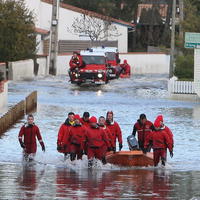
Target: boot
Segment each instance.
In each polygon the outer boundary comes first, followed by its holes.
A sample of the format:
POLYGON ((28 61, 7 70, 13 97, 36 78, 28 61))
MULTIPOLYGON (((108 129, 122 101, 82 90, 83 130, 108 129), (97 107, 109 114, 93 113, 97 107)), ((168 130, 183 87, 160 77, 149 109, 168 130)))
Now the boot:
POLYGON ((76 156, 76 154, 74 153, 70 153, 70 160, 73 161, 75 160, 76 156))
POLYGON ((92 168, 93 164, 93 159, 89 160, 88 161, 88 168, 92 168))
POLYGON ((102 161, 103 165, 107 164, 106 158, 104 157, 103 156, 102 161))
POLYGON ((165 165, 165 161, 163 160, 162 159, 161 163, 164 167, 165 165))

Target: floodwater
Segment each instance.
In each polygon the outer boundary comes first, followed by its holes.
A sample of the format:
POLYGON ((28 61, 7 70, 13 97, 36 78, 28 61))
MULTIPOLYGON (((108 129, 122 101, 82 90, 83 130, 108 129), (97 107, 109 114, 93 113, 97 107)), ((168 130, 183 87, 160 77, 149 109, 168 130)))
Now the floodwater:
POLYGON ((163 200, 167 199, 194 200, 200 199, 200 158, 199 154, 200 146, 200 104, 196 102, 192 102, 176 101, 167 99, 167 75, 148 75, 146 76, 134 76, 130 79, 121 79, 115 80, 106 85, 98 87, 80 87, 70 84, 67 77, 63 76, 53 77, 42 77, 31 80, 16 82, 10 82, 9 87, 9 106, 10 106, 25 98, 31 91, 38 90, 38 108, 35 114, 35 122, 40 128, 46 147, 46 152, 43 153, 39 145, 35 165, 22 165, 22 151, 18 142, 17 136, 20 128, 25 120, 23 119, 5 134, 0 141, 0 199, 109 199, 126 199, 163 200), (85 111, 89 111, 91 114, 96 116, 105 115, 108 110, 113 110, 115 119, 120 124, 123 134, 123 149, 127 150, 126 138, 132 131, 133 124, 141 113, 146 113, 149 120, 153 121, 158 114, 164 114, 165 124, 174 132, 175 145, 173 158, 168 157, 168 162, 166 168, 120 168, 116 166, 108 164, 103 166, 99 161, 92 170, 87 170, 87 158, 84 156, 83 160, 72 162, 68 161, 63 161, 63 156, 56 151, 56 146, 57 134, 60 124, 65 120, 67 113, 71 111, 81 114, 85 111))

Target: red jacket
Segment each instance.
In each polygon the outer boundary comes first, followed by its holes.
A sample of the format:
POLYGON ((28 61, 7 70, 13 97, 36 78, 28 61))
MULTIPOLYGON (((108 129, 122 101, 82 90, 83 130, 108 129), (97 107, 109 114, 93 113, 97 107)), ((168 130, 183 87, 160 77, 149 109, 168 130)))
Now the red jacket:
POLYGON ((130 75, 131 71, 131 69, 130 65, 126 63, 127 64, 122 64, 120 65, 123 71, 123 74, 130 75))
POLYGON ((118 139, 118 141, 121 145, 122 143, 122 135, 121 130, 117 122, 114 121, 114 122, 110 124, 108 123, 106 123, 107 128, 109 129, 111 133, 111 137, 112 143, 114 146, 115 148, 116 146, 116 139, 118 139))
POLYGON ((22 126, 19 133, 18 138, 20 143, 22 143, 23 142, 25 146, 25 153, 29 153, 28 154, 32 153, 36 153, 37 149, 36 136, 42 147, 45 144, 43 143, 39 128, 34 124, 31 126, 27 124, 26 124, 22 126))
POLYGON ((89 127, 90 126, 90 122, 88 121, 84 121, 84 119, 82 117, 80 120, 81 124, 85 126, 85 127, 89 127))
POLYGON ((145 141, 144 148, 148 148, 150 141, 154 142, 153 143, 153 147, 154 151, 156 149, 164 149, 168 148, 170 152, 171 151, 173 150, 173 146, 166 130, 164 129, 159 129, 161 130, 154 131, 151 133, 149 139, 145 141))
POLYGON ((78 67, 78 68, 82 66, 83 63, 82 58, 79 54, 77 57, 78 58, 76 58, 72 56, 71 60, 70 58, 70 64, 69 62, 70 68, 71 70, 72 68, 72 70, 78 67))
POLYGON ((105 132, 106 131, 103 131, 100 127, 92 128, 94 127, 89 127, 87 130, 86 140, 87 142, 88 147, 103 147, 106 143, 106 146, 110 147, 109 146, 110 144, 107 136, 105 132))
POLYGON ((174 145, 174 143, 173 134, 170 129, 166 126, 164 128, 169 137, 170 141, 170 142, 172 145, 173 147, 174 145))
POLYGON ((107 137, 109 142, 109 146, 106 147, 114 147, 115 146, 113 142, 111 133, 108 127, 106 126, 102 127, 100 127, 105 133, 107 137))
POLYGON ((57 141, 57 145, 59 145, 63 147, 63 146, 68 144, 66 140, 64 140, 64 137, 67 137, 64 135, 68 135, 69 133, 69 129, 72 125, 70 123, 68 119, 66 119, 65 123, 62 124, 59 130, 58 135, 57 141))
POLYGON ((136 133, 137 130, 138 139, 138 142, 142 143, 146 142, 144 141, 149 139, 148 138, 154 128, 153 123, 147 120, 145 124, 141 124, 139 120, 135 123, 133 130, 133 133, 132 133, 135 137, 136 133))
POLYGON ((82 149, 84 149, 84 144, 86 140, 86 131, 87 131, 85 127, 81 125, 74 125, 76 126, 72 126, 69 131, 68 139, 66 138, 68 141, 70 145, 76 145, 80 147, 82 149))

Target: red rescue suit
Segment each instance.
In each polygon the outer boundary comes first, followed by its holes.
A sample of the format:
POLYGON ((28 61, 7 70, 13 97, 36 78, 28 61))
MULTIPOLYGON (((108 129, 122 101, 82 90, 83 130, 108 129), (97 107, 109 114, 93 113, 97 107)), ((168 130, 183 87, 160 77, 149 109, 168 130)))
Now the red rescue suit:
POLYGON ((23 143, 25 144, 24 152, 28 154, 35 153, 36 153, 37 149, 37 145, 36 138, 37 136, 37 138, 40 143, 41 147, 44 147, 44 145, 40 132, 39 128, 35 125, 36 124, 31 125, 26 124, 21 127, 18 137, 20 144, 23 143))
POLYGON ((127 60, 124 60, 124 63, 119 66, 122 68, 122 74, 129 75, 130 76, 131 71, 131 67, 130 66, 127 62, 127 60))
POLYGON ((122 144, 122 133, 120 128, 117 122, 114 121, 111 123, 106 122, 106 125, 109 130, 110 130, 111 134, 111 142, 114 148, 116 147, 116 140, 118 139, 119 144, 122 144))
POLYGON ((110 129, 105 125, 102 127, 101 125, 100 128, 103 129, 108 138, 109 144, 108 148, 109 147, 114 147, 115 146, 112 139, 112 135, 110 129))
POLYGON ((174 147, 174 143, 173 134, 170 129, 166 126, 163 127, 167 134, 168 134, 170 141, 170 142, 172 145, 172 147, 174 147))
POLYGON ((82 159, 83 152, 84 148, 84 144, 86 140, 86 128, 80 124, 81 125, 75 125, 70 128, 68 140, 70 147, 70 154, 72 154, 73 153, 76 158, 77 155, 77 159, 82 159))
POLYGON ((85 121, 82 117, 80 120, 81 124, 88 128, 90 126, 90 122, 89 121, 85 121))
POLYGON ((88 159, 97 158, 97 159, 102 160, 104 156, 105 152, 103 151, 106 149, 102 148, 105 146, 103 145, 110 146, 108 138, 105 132, 98 126, 95 127, 89 127, 87 132, 86 139, 88 148, 87 153, 88 159))
POLYGON ((81 67, 83 63, 82 58, 80 55, 77 55, 77 57, 72 56, 72 57, 69 64, 70 65, 70 69, 73 70, 76 68, 77 68, 81 67))
POLYGON ((58 151, 61 153, 68 153, 69 151, 69 144, 67 139, 68 137, 70 127, 73 125, 73 122, 69 122, 69 119, 66 119, 65 123, 62 124, 59 130, 58 135, 57 141, 57 145, 61 147, 61 150, 58 151))
POLYGON ((108 148, 112 149, 111 148, 115 145, 112 143, 111 136, 112 138, 110 130, 105 126, 102 127, 101 125, 100 127, 105 133, 108 141, 106 144, 105 142, 102 148, 103 150, 103 154, 105 157, 107 150, 108 152, 108 148))
POLYGON ((148 139, 148 140, 145 141, 144 147, 147 148, 149 144, 150 140, 151 141, 153 142, 153 146, 154 162, 154 166, 157 166, 160 160, 166 161, 167 149, 168 148, 171 153, 173 150, 173 145, 170 139, 166 130, 164 129, 160 129, 156 131, 153 131, 148 139))
POLYGON ((142 151, 144 148, 144 144, 146 140, 149 140, 149 137, 152 131, 153 129, 154 131, 154 128, 153 123, 147 120, 145 123, 146 124, 141 124, 140 121, 139 119, 135 124, 133 130, 132 135, 134 135, 135 137, 136 133, 137 132, 139 147, 142 151))

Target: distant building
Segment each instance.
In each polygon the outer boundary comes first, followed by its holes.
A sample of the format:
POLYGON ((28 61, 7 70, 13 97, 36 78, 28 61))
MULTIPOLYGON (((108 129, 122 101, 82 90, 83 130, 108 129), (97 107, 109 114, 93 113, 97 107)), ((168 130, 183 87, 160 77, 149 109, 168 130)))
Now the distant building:
POLYGON ((137 17, 137 24, 140 20, 140 19, 142 12, 143 9, 146 10, 152 9, 152 7, 157 7, 160 14, 163 20, 166 20, 167 15, 168 5, 167 0, 141 0, 141 2, 142 3, 138 4, 137 17))

